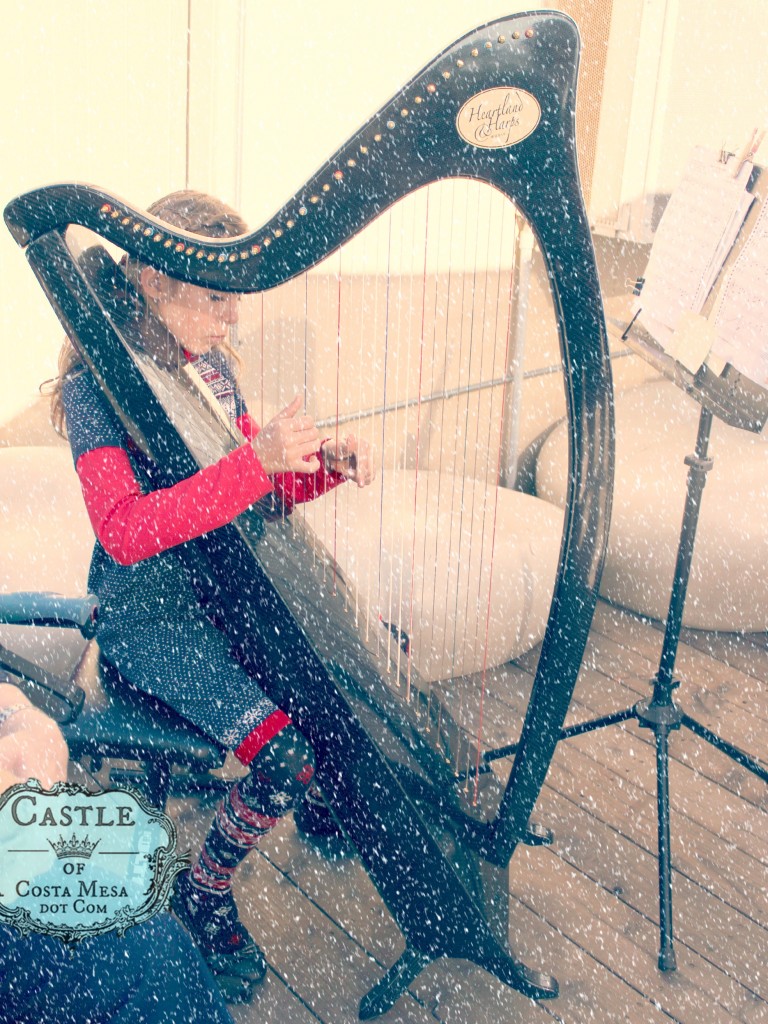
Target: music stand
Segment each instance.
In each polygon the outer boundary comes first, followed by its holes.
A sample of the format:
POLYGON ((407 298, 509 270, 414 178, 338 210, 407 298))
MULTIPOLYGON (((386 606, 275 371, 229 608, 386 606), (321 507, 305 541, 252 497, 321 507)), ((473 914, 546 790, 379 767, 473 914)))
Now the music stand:
MULTIPOLYGON (((715 416, 732 426, 758 433, 768 421, 768 392, 729 365, 718 376, 706 364, 694 375, 672 358, 637 324, 636 317, 622 331, 621 338, 666 377, 672 380, 701 405, 695 451, 683 459, 688 468, 686 495, 674 574, 658 671, 651 681, 653 686, 651 697, 623 710, 562 729, 558 739, 563 740, 634 719, 643 727, 654 731, 656 751, 660 946, 658 964, 662 971, 676 970, 676 961, 673 940, 669 799, 669 735, 683 726, 768 783, 768 771, 744 751, 714 733, 683 710, 673 699, 673 691, 681 684, 673 677, 703 489, 714 462, 708 451, 712 421, 715 416)), ((515 752, 515 744, 484 753, 485 764, 515 752)), ((620 328, 624 325, 609 319, 609 323, 620 328)))

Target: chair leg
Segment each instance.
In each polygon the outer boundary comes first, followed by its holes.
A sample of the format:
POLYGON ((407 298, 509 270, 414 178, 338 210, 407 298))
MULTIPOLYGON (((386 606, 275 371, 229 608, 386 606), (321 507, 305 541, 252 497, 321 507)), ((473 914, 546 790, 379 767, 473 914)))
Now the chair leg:
POLYGON ((159 759, 151 762, 144 762, 147 783, 146 788, 148 803, 160 809, 164 809, 168 798, 170 787, 171 765, 165 760, 159 759))
POLYGON ((158 758, 150 761, 141 761, 138 768, 110 768, 109 773, 109 783, 118 786, 129 786, 139 790, 150 805, 160 810, 164 810, 170 792, 171 772, 171 766, 167 760, 158 758))

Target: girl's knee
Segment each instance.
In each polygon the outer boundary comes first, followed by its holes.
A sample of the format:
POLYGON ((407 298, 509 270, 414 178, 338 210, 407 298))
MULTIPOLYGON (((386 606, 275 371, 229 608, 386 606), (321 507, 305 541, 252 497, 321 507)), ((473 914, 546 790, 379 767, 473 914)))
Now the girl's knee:
POLYGON ((250 763, 250 774, 239 786, 241 793, 259 803, 265 812, 279 816, 287 812, 304 794, 312 779, 314 772, 314 756, 310 746, 302 735, 293 725, 289 724, 273 737, 256 755, 250 763))

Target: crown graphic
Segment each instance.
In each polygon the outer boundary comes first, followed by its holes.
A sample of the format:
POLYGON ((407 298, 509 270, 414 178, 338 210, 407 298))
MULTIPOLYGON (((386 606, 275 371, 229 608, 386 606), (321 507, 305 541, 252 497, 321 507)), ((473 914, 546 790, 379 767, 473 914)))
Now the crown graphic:
POLYGON ((67 842, 61 834, 56 842, 48 841, 58 859, 62 859, 70 857, 76 857, 85 859, 89 859, 91 855, 100 841, 91 842, 86 835, 81 841, 74 833, 67 842))

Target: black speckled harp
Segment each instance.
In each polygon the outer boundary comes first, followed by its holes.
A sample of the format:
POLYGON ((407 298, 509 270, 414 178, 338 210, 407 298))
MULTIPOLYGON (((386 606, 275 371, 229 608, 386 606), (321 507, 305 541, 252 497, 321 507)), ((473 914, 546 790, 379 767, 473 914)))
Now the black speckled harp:
POLYGON ((195 397, 168 400, 164 373, 130 346, 130 327, 113 306, 102 273, 72 254, 65 235, 70 224, 87 227, 126 252, 179 279, 231 292, 259 292, 272 288, 317 264, 407 194, 442 179, 465 178, 487 183, 514 203, 531 225, 544 257, 558 321, 570 431, 570 485, 555 590, 531 696, 506 786, 491 772, 478 772, 480 800, 470 799, 445 757, 445 745, 457 742, 447 714, 429 739, 417 727, 414 708, 423 697, 416 679, 407 700, 359 636, 339 574, 327 572, 328 563, 300 521, 265 516, 255 509, 181 552, 210 600, 223 603, 234 643, 268 661, 268 692, 306 734, 315 748, 323 791, 405 938, 405 953, 361 1003, 361 1017, 373 1017, 390 1007, 428 961, 445 956, 472 960, 532 999, 556 996, 556 980, 519 962, 508 945, 507 899, 495 888, 519 842, 532 839, 528 822, 553 755, 579 670, 596 600, 608 530, 612 476, 612 391, 601 300, 577 168, 573 115, 580 41, 573 21, 557 13, 533 13, 491 23, 465 36, 434 60, 376 115, 263 227, 245 238, 211 241, 177 231, 104 192, 76 184, 47 187, 11 201, 4 216, 62 322, 132 435, 174 483, 237 443, 224 428, 196 426, 194 412, 173 421, 195 397))

